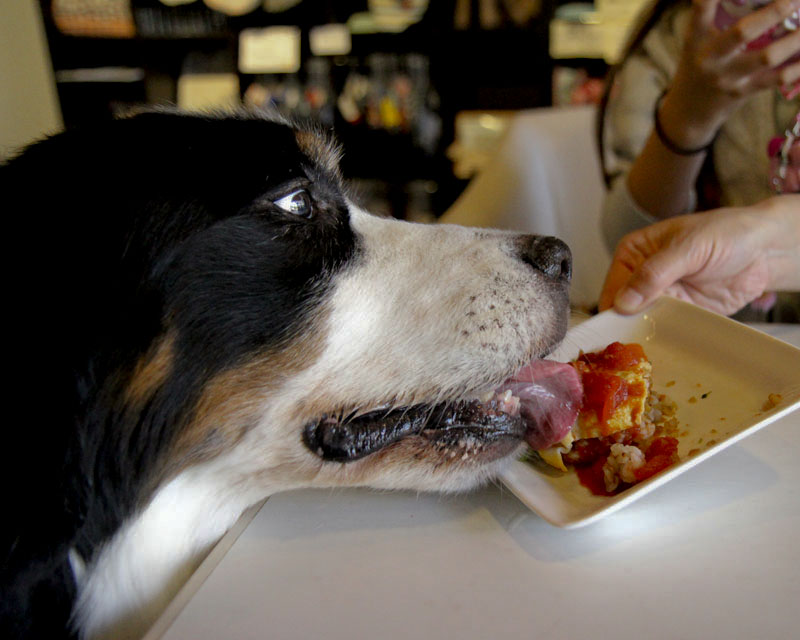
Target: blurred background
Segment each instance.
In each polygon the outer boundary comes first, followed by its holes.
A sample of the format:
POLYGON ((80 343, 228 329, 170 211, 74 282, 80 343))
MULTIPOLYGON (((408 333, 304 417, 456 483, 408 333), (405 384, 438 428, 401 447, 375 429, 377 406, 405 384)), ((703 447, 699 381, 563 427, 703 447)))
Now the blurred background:
POLYGON ((403 219, 429 221, 442 214, 486 164, 513 115, 521 110, 591 103, 598 99, 607 67, 617 59, 642 0, 596 0, 591 4, 554 0, 2 0, 0 10, 0 160, 41 135, 115 116, 141 104, 172 104, 191 109, 224 108, 239 105, 270 106, 294 117, 312 119, 333 130, 346 149, 342 168, 368 207, 403 219))

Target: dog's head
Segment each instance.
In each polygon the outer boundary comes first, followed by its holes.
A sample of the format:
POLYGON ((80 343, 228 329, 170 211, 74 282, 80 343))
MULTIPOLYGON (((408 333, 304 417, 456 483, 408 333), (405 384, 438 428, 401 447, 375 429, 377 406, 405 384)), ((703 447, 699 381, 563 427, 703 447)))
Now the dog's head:
POLYGON ((548 353, 562 339, 567 325, 570 254, 563 242, 550 238, 446 226, 414 224, 373 216, 352 203, 338 169, 338 148, 320 134, 257 115, 218 117, 150 112, 111 124, 98 134, 57 137, 31 149, 9 168, 46 161, 67 175, 48 198, 74 204, 56 224, 49 248, 62 262, 50 295, 69 308, 52 339, 79 378, 72 414, 85 433, 78 456, 114 461, 94 463, 97 478, 125 478, 120 469, 134 468, 150 491, 185 468, 203 464, 223 469, 228 481, 262 492, 301 486, 359 485, 446 489, 468 488, 497 470, 498 462, 517 450, 530 426, 485 397, 525 364, 548 353), (106 454, 119 436, 126 447, 106 454), (81 166, 83 182, 70 167, 81 166))
POLYGON ((493 392, 524 365, 547 354, 563 337, 567 323, 570 258, 568 248, 556 239, 438 225, 418 225, 369 215, 347 195, 338 167, 338 149, 323 136, 279 120, 244 114, 222 118, 166 112, 145 113, 87 130, 58 135, 32 147, 0 169, 0 190, 10 207, 5 216, 8 251, 7 317, 13 324, 5 354, 7 368, 13 372, 4 469, 12 491, 9 522, 2 541, 5 568, 16 575, 14 593, 2 606, 23 622, 61 627, 72 614, 84 630, 118 624, 120 604, 140 626, 150 618, 130 602, 154 602, 173 566, 220 535, 247 504, 277 490, 307 486, 362 485, 393 488, 466 489, 488 477, 534 433, 547 428, 493 392), (127 585, 139 595, 106 594, 108 584, 127 585), (72 610, 73 572, 81 591, 77 614, 72 610), (177 527, 165 556, 155 547, 177 527))

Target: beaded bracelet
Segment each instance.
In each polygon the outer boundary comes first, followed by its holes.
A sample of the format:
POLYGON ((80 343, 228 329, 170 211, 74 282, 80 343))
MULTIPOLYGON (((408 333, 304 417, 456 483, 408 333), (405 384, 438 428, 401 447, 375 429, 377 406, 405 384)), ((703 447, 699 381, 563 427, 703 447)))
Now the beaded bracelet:
POLYGON ((673 153, 678 155, 687 156, 695 155, 710 150, 714 143, 716 136, 708 143, 702 146, 695 148, 685 148, 678 145, 669 138, 664 131, 660 120, 659 111, 663 97, 666 93, 666 89, 656 101, 654 111, 654 125, 655 131, 659 139, 663 146, 673 153))

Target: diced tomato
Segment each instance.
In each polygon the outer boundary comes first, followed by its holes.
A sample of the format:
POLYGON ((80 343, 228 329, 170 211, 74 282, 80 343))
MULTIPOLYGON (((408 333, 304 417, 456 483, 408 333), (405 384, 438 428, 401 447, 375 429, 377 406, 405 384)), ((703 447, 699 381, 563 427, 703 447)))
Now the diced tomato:
MULTIPOLYGON (((576 440, 570 453, 564 454, 565 462, 574 466, 580 482, 595 495, 609 496, 617 494, 632 485, 621 483, 614 492, 606 492, 603 468, 610 452, 611 443, 618 442, 628 444, 632 442, 636 434, 636 429, 630 429, 607 437, 576 440)), ((669 467, 677 461, 678 439, 670 437, 658 437, 651 443, 645 454, 645 464, 634 472, 636 482, 640 482, 669 467)))
POLYGON ((618 492, 606 492, 603 468, 608 456, 604 456, 597 459, 593 464, 581 466, 575 468, 580 484, 589 489, 593 495, 610 496, 614 495, 618 492))
POLYGON ((582 379, 584 390, 583 404, 582 411, 593 410, 601 423, 606 423, 618 407, 627 400, 629 393, 629 386, 625 380, 611 373, 593 371, 583 372, 582 379))
POLYGON ((653 441, 645 454, 646 462, 642 467, 634 471, 637 482, 640 482, 671 466, 677 459, 678 440, 670 437, 660 437, 653 441))
POLYGON ((642 346, 636 343, 624 344, 617 342, 609 344, 604 350, 594 353, 588 353, 582 354, 578 359, 603 369, 620 370, 626 370, 646 359, 642 346))
POLYGON ((646 452, 646 457, 662 455, 672 456, 677 453, 679 441, 673 437, 658 437, 652 441, 646 452))

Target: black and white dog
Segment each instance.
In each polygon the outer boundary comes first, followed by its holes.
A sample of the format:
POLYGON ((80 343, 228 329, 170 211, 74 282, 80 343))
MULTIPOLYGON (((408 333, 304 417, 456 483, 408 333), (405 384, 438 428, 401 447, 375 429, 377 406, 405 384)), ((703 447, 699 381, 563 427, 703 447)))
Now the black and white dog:
POLYGON ((0 169, 6 251, 6 369, 13 381, 6 385, 4 515, 2 529, 2 637, 133 638, 143 634, 208 549, 248 506, 272 493, 299 487, 361 486, 463 491, 493 476, 537 426, 506 409, 491 393, 525 364, 548 353, 564 336, 568 317, 569 249, 556 239, 458 227, 414 224, 372 216, 348 200, 338 166, 338 148, 318 133, 258 114, 215 116, 156 111, 53 137, 34 145, 0 169))

